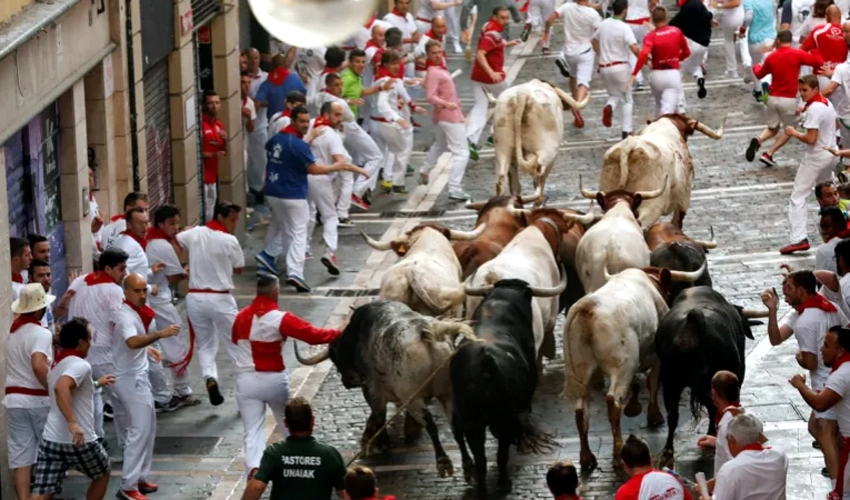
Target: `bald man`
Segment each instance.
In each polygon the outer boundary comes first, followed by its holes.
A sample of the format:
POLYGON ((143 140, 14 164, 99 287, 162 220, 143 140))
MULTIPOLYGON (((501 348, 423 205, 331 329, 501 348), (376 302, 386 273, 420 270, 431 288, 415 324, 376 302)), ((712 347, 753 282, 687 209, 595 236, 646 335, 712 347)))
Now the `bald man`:
POLYGON ((830 82, 830 77, 823 72, 824 68, 831 69, 847 60, 848 52, 848 46, 843 34, 841 22, 842 13, 839 7, 835 5, 829 5, 826 10, 826 23, 816 26, 802 43, 801 49, 808 52, 816 51, 822 56, 824 63, 821 68, 813 68, 814 74, 818 76, 819 90, 824 90, 830 82))
MULTIPOLYGON (((371 38, 366 44, 364 50, 366 57, 366 64, 363 73, 363 87, 371 87, 374 83, 377 69, 380 65, 381 58, 386 49, 385 38, 386 27, 389 23, 380 20, 381 24, 376 21, 371 30, 371 38)), ((367 132, 371 132, 371 114, 376 104, 376 94, 365 99, 363 105, 359 107, 359 118, 362 119, 362 126, 367 132)))
POLYGON ((261 56, 258 50, 254 48, 247 48, 244 53, 246 60, 247 72, 250 78, 249 97, 254 101, 256 109, 256 117, 254 121, 254 131, 248 135, 246 148, 247 149, 246 179, 249 191, 253 193, 255 200, 262 199, 262 195, 266 162, 266 156, 265 145, 268 139, 268 115, 264 105, 257 101, 257 97, 260 87, 268 79, 268 73, 260 69, 261 56))
MULTIPOLYGON (((440 43, 441 50, 445 51, 445 38, 448 28, 445 18, 436 15, 431 22, 430 29, 424 32, 419 41, 414 52, 416 77, 425 79, 427 68, 427 53, 426 46, 430 40, 434 40, 440 43)), ((447 62, 444 54, 443 63, 447 62)))
MULTIPOLYGON (((115 421, 124 423, 127 428, 117 429, 124 435, 124 461, 122 467, 122 482, 119 498, 140 499, 145 494, 157 491, 157 485, 147 481, 150 474, 156 428, 156 415, 152 391, 148 376, 148 350, 151 345, 159 340, 176 336, 180 330, 179 325, 170 325, 162 330, 154 331, 154 311, 147 304, 147 283, 145 278, 136 272, 127 276, 123 282, 125 301, 114 315, 113 346, 113 359, 115 374, 114 392, 116 399, 114 403, 115 421)), ((159 352, 151 352, 157 359, 159 352)))

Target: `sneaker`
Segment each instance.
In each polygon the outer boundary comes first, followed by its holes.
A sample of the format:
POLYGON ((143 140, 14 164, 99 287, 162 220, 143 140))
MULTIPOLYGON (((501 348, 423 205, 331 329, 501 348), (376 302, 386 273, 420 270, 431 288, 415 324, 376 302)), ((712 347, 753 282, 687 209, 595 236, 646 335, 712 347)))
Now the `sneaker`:
POLYGON ((260 251, 262 252, 256 253, 254 257, 257 263, 265 270, 276 275, 280 274, 278 270, 275 262, 275 258, 271 256, 264 250, 260 251))
POLYGON ((489 136, 486 142, 487 145, 491 147, 494 147, 495 143, 494 141, 494 137, 492 135, 490 136, 489 136))
POLYGON ((383 191, 388 193, 392 191, 393 186, 391 181, 383 180, 385 181, 381 181, 381 185, 380 186, 383 191))
POLYGON ((183 407, 187 407, 196 406, 201 404, 201 400, 197 398, 190 394, 186 395, 180 396, 174 396, 177 400, 178 404, 178 408, 183 407))
POLYGON ((453 45, 455 55, 456 54, 460 54, 464 51, 463 50, 459 42, 457 41, 455 41, 453 45))
POLYGON ((305 260, 309 260, 313 258, 312 252, 308 250, 305 253, 305 260))
POLYGON ((697 95, 699 99, 703 99, 705 98, 707 94, 707 90, 705 87, 705 81, 704 77, 701 77, 697 79, 698 90, 697 95))
POLYGON ((406 168, 405 176, 408 177, 413 175, 416 171, 416 170, 412 165, 408 164, 406 168))
POLYGON ((756 138, 752 138, 746 152, 745 157, 748 162, 752 162, 754 160, 756 152, 757 152, 760 146, 760 141, 756 138))
POLYGON ((760 158, 760 162, 767 167, 776 167, 777 165, 770 154, 766 153, 764 153, 760 158))
POLYGON ((461 201, 465 202, 469 200, 469 195, 461 189, 449 189, 448 199, 456 201, 461 201))
POLYGON ((613 109, 611 105, 606 105, 603 109, 602 123, 606 127, 611 127, 612 123, 612 119, 613 109))
POLYGON ((347 218, 339 218, 338 221, 338 227, 355 227, 354 223, 351 219, 347 218))
POLYGON ((470 141, 468 141, 469 152, 471 160, 476 161, 480 159, 479 154, 477 146, 475 145, 470 141))
POLYGON ((176 399, 172 397, 168 402, 164 404, 155 401, 155 410, 157 414, 162 412, 169 413, 174 411, 178 409, 179 407, 178 403, 176 399))
POLYGON ((421 185, 427 185, 429 182, 429 174, 425 173, 420 173, 418 180, 418 184, 421 185))
POLYGON ((302 278, 294 276, 288 276, 286 280, 286 284, 295 288, 298 293, 310 293, 311 289, 302 278))
POLYGON ((752 93, 753 98, 758 102, 762 102, 762 100, 763 92, 758 90, 753 90, 752 93))
POLYGON ((339 276, 340 272, 337 262, 336 256, 331 252, 327 251, 321 259, 321 263, 325 266, 330 274, 334 276, 339 276))
POLYGON ((368 206, 372 205, 371 197, 371 193, 372 193, 371 189, 368 189, 362 196, 361 198, 364 203, 368 206))
POLYGON ((550 51, 549 47, 543 47, 541 50, 542 55, 545 56, 549 56, 551 52, 550 51))
POLYGON ((141 493, 146 494, 152 493, 158 491, 158 484, 153 483, 146 481, 140 481, 138 484, 138 488, 141 493))
POLYGON ((585 123, 582 116, 580 112, 573 110, 574 120, 574 126, 578 128, 583 128, 585 124, 585 123))
POLYGON ((555 63, 564 78, 570 78, 571 75, 566 62, 562 55, 555 59, 555 63))
POLYGON ((523 42, 527 42, 527 41, 532 30, 532 27, 530 23, 526 23, 520 36, 520 38, 523 42))
POLYGON ((399 195, 408 195, 409 193, 410 192, 406 190, 405 186, 393 186, 392 189, 392 194, 399 195))
POLYGON ((763 90, 760 97, 760 102, 766 105, 768 102, 769 97, 769 93, 765 90, 763 90))
POLYGON ((117 498, 127 500, 148 500, 148 497, 142 494, 138 489, 129 491, 119 489, 116 495, 117 498))
POLYGON ((217 382, 215 378, 210 377, 206 379, 206 388, 208 392, 211 404, 214 406, 217 406, 223 403, 224 399, 220 392, 217 382))
POLYGON ((809 250, 810 249, 810 245, 807 239, 805 239, 800 242, 783 247, 778 251, 782 254, 785 255, 797 252, 809 250))
POLYGON ((821 445, 815 440, 816 441, 812 441, 812 447, 816 449, 821 449, 821 445))
POLYGON ((355 195, 351 195, 351 201, 352 205, 363 210, 367 210, 370 208, 369 204, 365 202, 362 198, 355 195))
POLYGON ((827 467, 823 467, 821 470, 821 475, 824 477, 828 478, 830 477, 828 468, 827 467))
POLYGON ((114 412, 112 407, 109 403, 105 403, 103 406, 103 414, 104 420, 106 420, 110 421, 114 419, 114 412))
POLYGON ((836 175, 838 182, 842 184, 846 183, 850 180, 850 176, 848 176, 848 172, 849 171, 845 170, 843 171, 839 171, 836 175))

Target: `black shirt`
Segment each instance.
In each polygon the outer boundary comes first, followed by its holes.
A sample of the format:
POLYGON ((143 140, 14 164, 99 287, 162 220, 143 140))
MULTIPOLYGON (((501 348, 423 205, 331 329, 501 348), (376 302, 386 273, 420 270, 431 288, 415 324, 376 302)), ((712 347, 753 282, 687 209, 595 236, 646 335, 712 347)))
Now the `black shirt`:
POLYGON ((680 7, 680 11, 670 20, 669 24, 680 29, 685 37, 702 46, 708 47, 711 37, 711 22, 713 18, 712 14, 705 6, 701 0, 686 0, 680 7))

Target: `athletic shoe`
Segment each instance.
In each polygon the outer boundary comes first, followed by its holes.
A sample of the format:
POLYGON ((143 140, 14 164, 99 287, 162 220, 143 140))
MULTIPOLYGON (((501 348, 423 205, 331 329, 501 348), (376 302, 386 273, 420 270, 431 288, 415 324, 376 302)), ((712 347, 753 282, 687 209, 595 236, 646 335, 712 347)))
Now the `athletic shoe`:
POLYGON ((351 199, 351 201, 352 205, 363 210, 368 210, 370 207, 363 199, 357 196, 352 194, 351 199))
POLYGON ((393 186, 392 189, 392 194, 397 195, 408 195, 409 193, 410 192, 406 190, 405 186, 393 186))
POLYGON ((391 181, 386 180, 382 180, 380 186, 383 191, 388 193, 392 191, 393 186, 391 181))
POLYGON ((425 173, 420 173, 418 181, 418 184, 423 185, 427 185, 429 182, 429 174, 425 173))
POLYGON ((573 110, 574 120, 574 126, 578 128, 583 128, 585 125, 585 123, 582 116, 580 112, 573 110))
POLYGON ((494 141, 494 137, 492 135, 490 136, 489 136, 486 142, 487 145, 491 147, 494 147, 495 143, 494 141))
POLYGON ((152 493, 158 491, 158 485, 147 481, 140 481, 138 484, 138 488, 141 493, 146 494, 152 493))
POLYGON ((187 407, 196 406, 201 404, 201 400, 197 398, 190 394, 189 395, 177 396, 173 397, 178 401, 178 407, 187 407))
POLYGON ((264 270, 276 275, 280 274, 275 262, 275 258, 266 253, 264 249, 260 252, 254 255, 256 261, 264 270))
POLYGON ((570 72, 567 65, 566 61, 563 59, 563 54, 557 58, 556 57, 555 63, 564 78, 570 78, 570 72))
POLYGON ((340 272, 335 254, 327 250, 321 259, 321 263, 325 266, 330 274, 334 276, 339 276, 340 272))
MULTIPOLYGON (((164 404, 155 401, 155 409, 156 413, 164 412, 167 413, 173 412, 179 408, 178 402, 173 398, 168 401, 168 402, 164 404)), ((148 493, 147 491, 143 493, 148 493)))
POLYGON ((114 419, 114 413, 113 408, 109 403, 105 403, 103 406, 103 414, 104 420, 106 420, 110 421, 114 419))
POLYGON ((215 378, 210 377, 206 379, 206 388, 208 392, 211 404, 214 406, 217 406, 223 403, 224 399, 220 392, 217 382, 215 378))
POLYGON ((309 293, 312 291, 311 289, 302 278, 294 276, 288 276, 286 280, 286 284, 295 288, 298 293, 309 293))
POLYGON ((117 498, 125 500, 150 500, 146 496, 141 493, 138 489, 129 491, 124 491, 126 490, 119 489, 116 495, 117 498))
POLYGON ((756 138, 752 138, 746 152, 746 157, 747 161, 751 162, 754 160, 756 152, 757 152, 760 146, 760 141, 756 138))
POLYGON ((405 176, 408 177, 412 175, 416 172, 416 170, 412 165, 408 164, 406 168, 405 176))
POLYGON ((313 258, 312 252, 308 250, 305 253, 305 260, 309 260, 313 258))
POLYGON ((469 152, 471 160, 475 161, 479 160, 479 156, 478 147, 475 145, 470 141, 468 141, 469 152))
POLYGON ((339 218, 338 221, 338 227, 343 227, 347 228, 351 227, 355 227, 354 223, 351 219, 347 218, 339 218))
POLYGON ((805 239, 800 242, 783 247, 778 251, 782 254, 785 255, 797 252, 809 250, 810 249, 810 245, 807 239, 805 239))
POLYGON ((458 41, 455 41, 453 45, 455 55, 456 54, 460 54, 464 51, 463 50, 461 46, 458 41))
POLYGON ((698 90, 697 94, 699 99, 704 99, 707 95, 707 91, 705 87, 705 81, 704 77, 701 77, 697 79, 698 90))
POLYGON ((527 42, 527 41, 532 30, 532 27, 530 23, 526 23, 522 32, 520 36, 520 38, 523 42, 527 42))
POLYGON ((776 167, 777 165, 770 154, 766 153, 764 153, 760 158, 760 162, 767 167, 776 167))
POLYGON ((612 119, 613 109, 611 105, 606 105, 603 109, 602 123, 606 127, 611 127, 612 123, 612 119))
POLYGON ((469 195, 461 189, 455 190, 449 190, 448 199, 456 201, 461 201, 465 202, 469 200, 469 195))
POLYGON ((543 47, 541 50, 543 56, 549 56, 550 54, 551 53, 549 48, 547 47, 543 47))
POLYGON ((371 197, 371 193, 372 193, 371 189, 367 189, 367 191, 363 194, 361 198, 364 203, 368 206, 372 205, 371 197))

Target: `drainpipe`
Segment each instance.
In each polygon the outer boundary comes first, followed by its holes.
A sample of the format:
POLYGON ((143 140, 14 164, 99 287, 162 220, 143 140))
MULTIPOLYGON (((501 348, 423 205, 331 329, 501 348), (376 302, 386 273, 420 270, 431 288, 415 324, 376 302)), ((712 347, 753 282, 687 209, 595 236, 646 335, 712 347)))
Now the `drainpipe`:
POLYGON ((132 0, 126 0, 126 33, 127 45, 128 79, 129 83, 128 87, 130 130, 131 156, 131 162, 133 177, 133 191, 140 191, 141 187, 139 172, 139 152, 137 118, 136 93, 136 84, 134 61, 133 28, 132 23, 131 4, 132 0))

